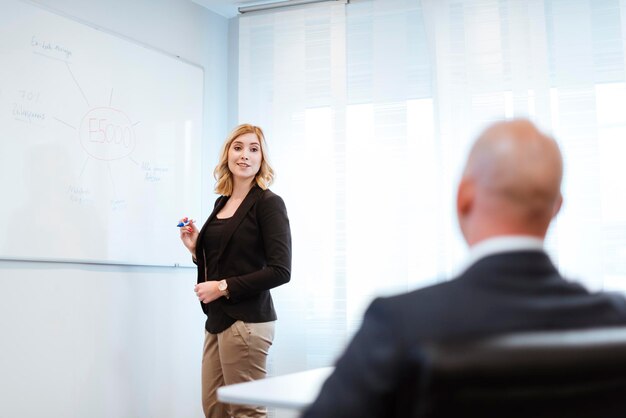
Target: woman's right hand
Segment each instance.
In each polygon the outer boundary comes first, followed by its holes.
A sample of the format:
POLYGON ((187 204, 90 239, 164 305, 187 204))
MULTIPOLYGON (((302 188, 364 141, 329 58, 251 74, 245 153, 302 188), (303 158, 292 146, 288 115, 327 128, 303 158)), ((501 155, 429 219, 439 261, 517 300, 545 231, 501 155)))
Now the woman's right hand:
POLYGON ((195 258, 196 245, 199 233, 198 228, 197 228, 193 219, 181 218, 180 222, 184 223, 188 220, 187 224, 179 228, 180 230, 180 236, 182 241, 185 246, 191 253, 195 258))

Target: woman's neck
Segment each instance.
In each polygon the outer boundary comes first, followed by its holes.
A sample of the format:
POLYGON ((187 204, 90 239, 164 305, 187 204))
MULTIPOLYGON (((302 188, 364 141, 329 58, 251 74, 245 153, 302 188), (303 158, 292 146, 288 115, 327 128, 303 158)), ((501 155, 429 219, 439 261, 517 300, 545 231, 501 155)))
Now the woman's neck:
POLYGON ((235 181, 233 185, 233 190, 231 195, 231 199, 243 199, 248 193, 255 183, 252 179, 251 181, 247 182, 235 181))

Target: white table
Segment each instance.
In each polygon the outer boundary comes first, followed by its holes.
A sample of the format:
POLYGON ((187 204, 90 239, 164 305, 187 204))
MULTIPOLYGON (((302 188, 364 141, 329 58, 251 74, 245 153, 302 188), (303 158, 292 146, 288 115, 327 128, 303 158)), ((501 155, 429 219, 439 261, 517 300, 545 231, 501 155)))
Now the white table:
POLYGON ((224 386, 218 389, 217 396, 220 402, 236 404, 256 405, 288 409, 303 410, 313 402, 317 396, 323 383, 335 367, 325 367, 296 373, 272 377, 260 380, 224 386))

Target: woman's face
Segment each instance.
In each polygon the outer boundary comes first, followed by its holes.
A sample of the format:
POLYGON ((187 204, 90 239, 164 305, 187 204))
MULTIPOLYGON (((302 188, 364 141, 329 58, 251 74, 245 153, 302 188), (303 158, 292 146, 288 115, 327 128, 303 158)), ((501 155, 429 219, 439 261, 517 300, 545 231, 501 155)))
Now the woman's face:
POLYGON ((262 158, 262 152, 260 142, 255 133, 247 133, 241 135, 234 140, 231 144, 228 151, 228 165, 229 169, 233 175, 235 181, 252 181, 260 169, 262 158))

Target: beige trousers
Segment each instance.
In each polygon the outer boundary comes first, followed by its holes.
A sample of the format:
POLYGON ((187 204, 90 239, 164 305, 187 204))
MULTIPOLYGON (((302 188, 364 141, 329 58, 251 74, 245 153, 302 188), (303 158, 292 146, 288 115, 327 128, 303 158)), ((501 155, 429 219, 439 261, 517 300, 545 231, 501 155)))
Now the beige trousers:
POLYGON ((203 410, 206 418, 266 418, 267 412, 264 407, 222 404, 217 401, 217 390, 220 386, 261 379, 266 376, 266 363, 269 348, 272 344, 274 336, 274 322, 258 323, 245 323, 237 320, 231 327, 218 334, 205 333, 205 338, 202 362, 202 400, 203 410))

